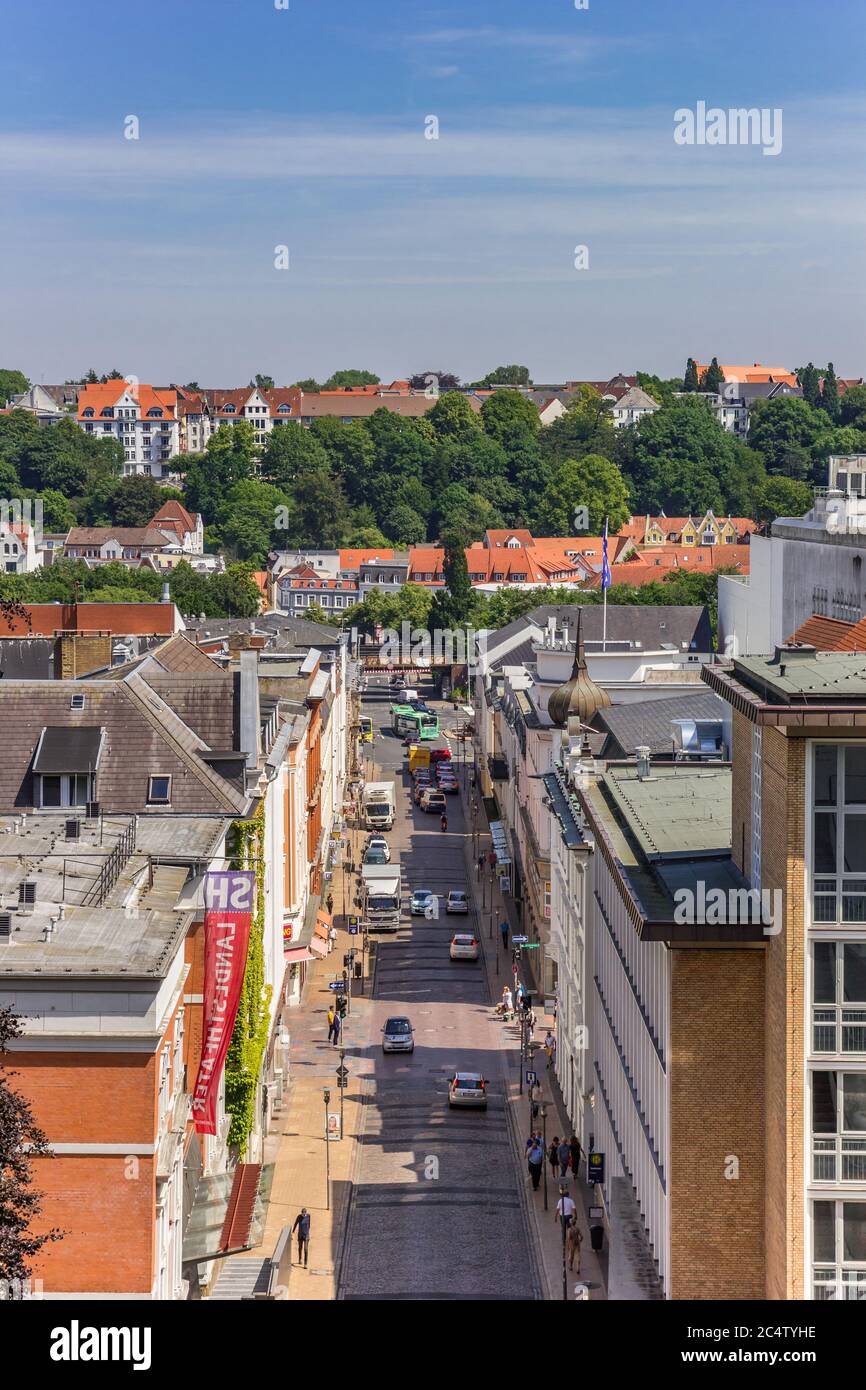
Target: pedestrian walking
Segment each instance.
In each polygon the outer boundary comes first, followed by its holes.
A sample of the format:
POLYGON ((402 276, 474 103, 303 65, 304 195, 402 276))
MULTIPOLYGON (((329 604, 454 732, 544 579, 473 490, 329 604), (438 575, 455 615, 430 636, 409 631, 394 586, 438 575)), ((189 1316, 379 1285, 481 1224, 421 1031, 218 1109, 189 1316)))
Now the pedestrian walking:
POLYGON ((532 1182, 533 1190, 537 1191, 539 1186, 544 1158, 544 1149, 542 1139, 536 1133, 532 1146, 529 1150, 527 1159, 530 1178, 532 1182))
POLYGON ((296 1217, 292 1229, 293 1234, 297 1229, 298 1257, 298 1266, 302 1264, 306 1269, 308 1262, 308 1255, 311 1224, 311 1217, 304 1206, 296 1217))
POLYGON ((567 1194, 560 1198, 556 1205, 555 1214, 555 1219, 563 1221, 567 1228, 571 1226, 575 1218, 576 1212, 576 1208, 575 1203, 572 1197, 567 1194))
POLYGON ((328 1030, 328 1041, 333 1042, 334 1029, 336 1018, 336 1011, 335 1007, 332 1003, 329 1007, 327 1014, 328 1030))
POLYGON ((548 1148, 548 1160, 550 1164, 552 1178, 554 1182, 558 1179, 559 1167, 559 1156, 558 1151, 560 1142, 558 1136, 555 1135, 548 1148))
POLYGON ((579 1141, 575 1135, 572 1135, 569 1143, 573 1176, 575 1182, 579 1181, 579 1167, 582 1151, 579 1141))
POLYGON ((333 950, 337 942, 337 932, 336 928, 332 923, 329 929, 328 937, 329 949, 329 953, 333 950))
POLYGON ((503 919, 500 925, 501 937, 502 935, 503 950, 507 951, 508 945, 509 927, 507 919, 503 919))
POLYGON ((551 1066, 555 1055, 556 1041, 554 1036, 549 1029, 545 1037, 544 1048, 547 1058, 547 1064, 548 1070, 551 1066))
POLYGON ((339 1014, 335 1014, 333 1025, 333 1032, 332 1041, 334 1046, 338 1045, 339 1042, 342 1024, 339 1014))
POLYGON ((329 915, 332 914, 334 901, 333 895, 330 891, 326 900, 326 904, 327 910, 329 915))
POLYGON ((573 1219, 567 1231, 567 1248, 569 1268, 579 1276, 581 1265, 581 1249, 583 1241, 583 1237, 576 1219, 573 1219), (575 1257, 577 1262, 576 1271, 574 1267, 575 1257))
POLYGON ((564 1137, 558 1147, 558 1160, 563 1180, 566 1178, 571 1159, 570 1145, 564 1137))

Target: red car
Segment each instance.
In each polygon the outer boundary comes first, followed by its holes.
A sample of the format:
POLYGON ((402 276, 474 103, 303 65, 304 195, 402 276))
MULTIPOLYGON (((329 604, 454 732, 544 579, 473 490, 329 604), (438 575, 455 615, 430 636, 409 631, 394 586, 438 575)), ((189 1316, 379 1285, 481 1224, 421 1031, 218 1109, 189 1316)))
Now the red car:
POLYGON ((430 749, 430 757, 431 763, 450 762, 452 757, 451 750, 447 747, 435 747, 430 749))

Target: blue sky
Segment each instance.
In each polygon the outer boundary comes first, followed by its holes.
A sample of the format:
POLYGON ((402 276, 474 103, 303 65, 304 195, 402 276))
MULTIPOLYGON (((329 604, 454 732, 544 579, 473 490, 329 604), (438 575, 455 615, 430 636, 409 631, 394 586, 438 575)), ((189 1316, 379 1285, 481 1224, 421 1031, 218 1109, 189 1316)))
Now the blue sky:
POLYGON ((668 0, 592 0, 583 12, 570 0, 476 0, 476 4, 327 0, 199 0, 145 5, 49 0, 37 6, 7 6, 0 58, 0 226, 6 271, 0 300, 0 363, 45 381, 115 367, 149 381, 188 380, 227 387, 263 370, 281 383, 360 365, 389 378, 407 371, 447 369, 470 380, 502 362, 525 362, 539 381, 643 369, 678 373, 687 354, 789 365, 832 358, 841 375, 864 373, 864 65, 866 8, 861 1, 750 0, 686 7, 668 0), (775 158, 756 147, 677 146, 673 139, 675 109, 707 106, 782 108, 783 148, 775 158), (289 270, 274 269, 274 247, 289 246, 289 270), (575 246, 589 247, 589 270, 574 269, 575 246), (123 139, 125 117, 140 120, 140 139, 123 139), (425 140, 425 117, 439 120, 439 139, 425 140))

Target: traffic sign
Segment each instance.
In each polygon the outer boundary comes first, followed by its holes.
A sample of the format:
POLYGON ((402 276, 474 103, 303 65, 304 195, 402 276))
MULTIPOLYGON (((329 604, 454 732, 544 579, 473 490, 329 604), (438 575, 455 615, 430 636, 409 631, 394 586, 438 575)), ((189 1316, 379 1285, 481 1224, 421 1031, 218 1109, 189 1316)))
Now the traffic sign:
POLYGON ((518 945, 522 945, 528 943, 528 938, 524 935, 513 935, 512 940, 513 944, 518 945))
POLYGON ((347 1087, 348 1083, 347 1079, 339 1078, 338 1079, 336 1084, 338 1089, 344 1089, 347 1087))
POLYGON ((524 949, 540 949, 540 943, 529 943, 525 942, 524 949))
POLYGON ((534 1086, 538 1084, 537 1077, 537 1073, 533 1070, 527 1070, 525 1074, 525 1081, 527 1086, 534 1086))
POLYGON ((358 934, 359 928, 357 921, 350 921, 347 930, 349 935, 354 935, 358 934))
POLYGON ((344 1080, 348 1077, 348 1070, 344 1064, 336 1068, 336 1074, 339 1079, 344 1080))
POLYGON ((342 992, 345 988, 345 982, 341 979, 330 981, 328 987, 331 991, 338 992, 342 992))

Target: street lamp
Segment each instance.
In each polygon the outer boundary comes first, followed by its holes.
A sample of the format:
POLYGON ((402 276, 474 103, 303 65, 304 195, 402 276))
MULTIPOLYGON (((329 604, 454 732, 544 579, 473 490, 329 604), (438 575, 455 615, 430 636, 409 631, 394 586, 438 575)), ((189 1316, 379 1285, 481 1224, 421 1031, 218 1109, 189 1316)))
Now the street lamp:
POLYGON ((326 1088, 323 1090, 325 1133, 324 1131, 326 1163, 326 1210, 330 1210, 330 1155, 328 1125, 328 1107, 330 1100, 330 1090, 326 1088))
POLYGON ((548 1166, 547 1157, 546 1121, 547 1117, 547 1103, 543 1100, 540 1105, 540 1114, 542 1122, 544 1151, 544 1171, 543 1178, 544 1200, 544 1210, 548 1211, 548 1185, 547 1170, 548 1166))
POLYGON ((565 1206, 565 1200, 568 1195, 567 1184, 562 1180, 559 1185, 560 1199, 560 1217, 562 1236, 562 1265, 563 1287, 563 1300, 568 1301, 566 1240, 567 1236, 567 1220, 565 1206))

